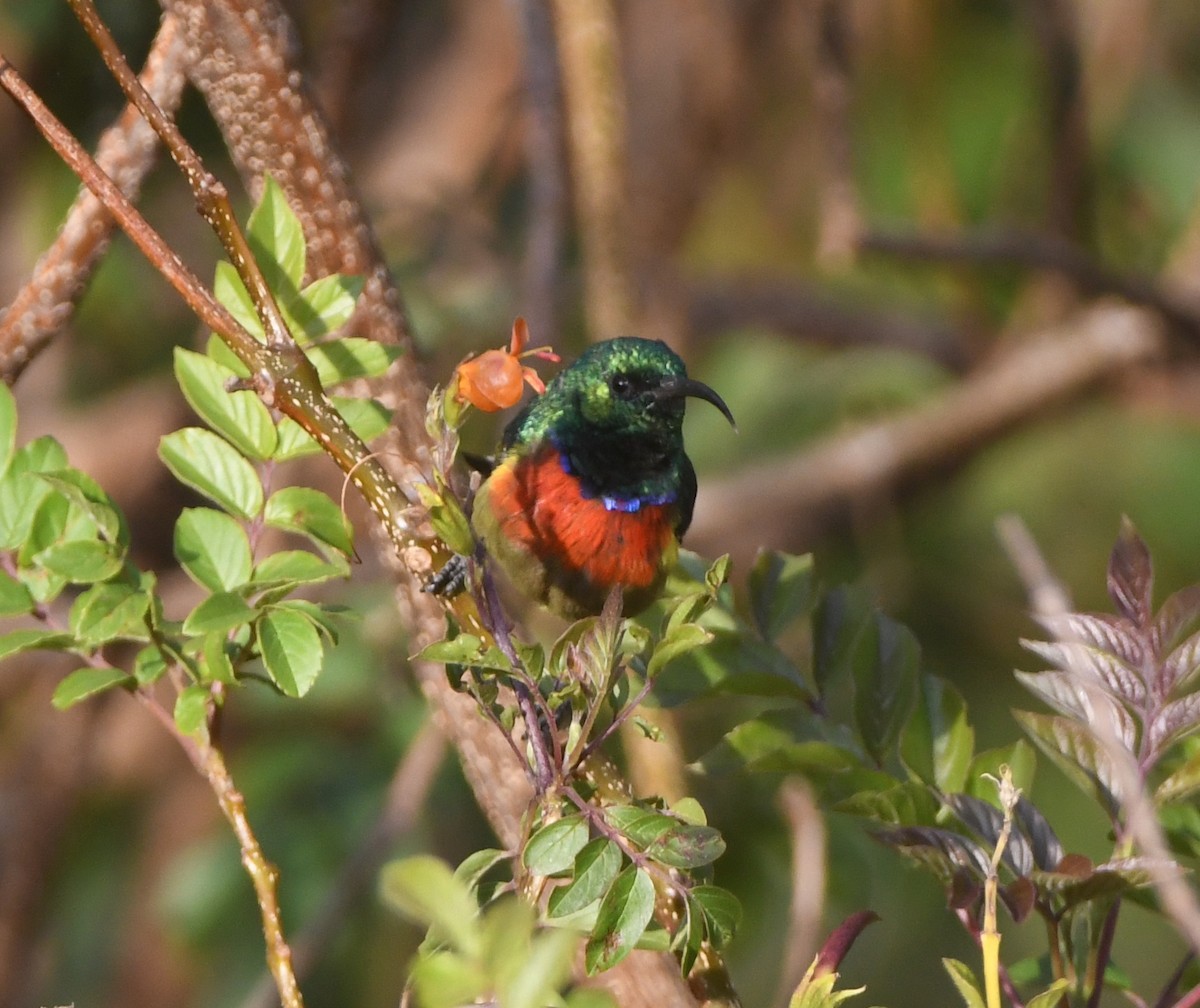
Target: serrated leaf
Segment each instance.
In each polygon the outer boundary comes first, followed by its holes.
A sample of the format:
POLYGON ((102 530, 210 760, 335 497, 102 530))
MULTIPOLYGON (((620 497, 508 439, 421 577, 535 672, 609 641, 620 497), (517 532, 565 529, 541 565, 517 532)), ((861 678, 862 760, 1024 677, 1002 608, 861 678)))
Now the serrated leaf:
POLYGON ((1063 615, 1039 620, 1056 640, 1079 643, 1113 655, 1134 667, 1140 666, 1144 658, 1141 634, 1126 621, 1117 615, 1106 613, 1068 613, 1063 615))
POLYGON ((290 610, 272 609, 258 622, 258 639, 263 662, 269 676, 284 694, 297 698, 305 695, 315 682, 323 662, 323 650, 318 632, 305 616, 290 610))
POLYGON ((87 648, 96 648, 118 639, 147 641, 151 637, 145 620, 151 603, 148 591, 125 583, 98 583, 81 594, 72 605, 69 615, 69 628, 81 645, 87 648))
POLYGON ((947 681, 935 676, 924 676, 920 681, 917 692, 917 706, 904 727, 900 744, 900 756, 906 768, 920 779, 944 792, 957 792, 965 789, 974 748, 974 731, 968 720, 966 705, 960 693, 947 681))
MULTIPOLYGON (((1015 675, 1018 681, 1053 708, 1079 724, 1086 726, 1094 721, 1098 714, 1085 685, 1081 683, 1078 677, 1069 672, 1049 671, 1033 674, 1017 671, 1015 675)), ((1137 739, 1137 728, 1127 709, 1113 699, 1105 706, 1115 719, 1113 730, 1124 746, 1132 751, 1137 739)), ((1097 692, 1108 697, 1106 692, 1097 687, 1097 692)))
POLYGON ((259 201, 251 213, 246 228, 246 235, 259 266, 268 285, 278 298, 285 299, 298 293, 304 275, 306 250, 302 227, 298 218, 291 208, 283 190, 270 174, 264 177, 263 191, 259 201))
POLYGON ((9 617, 26 614, 32 612, 34 607, 34 601, 27 587, 20 581, 14 578, 6 572, 0 570, 0 617, 9 617))
POLYGON ((984 1001, 974 974, 968 966, 960 961, 952 958, 942 958, 942 964, 967 1008, 986 1008, 984 1001))
POLYGON ((177 697, 174 706, 173 717, 176 726, 183 734, 194 737, 206 734, 207 729, 208 702, 211 695, 207 687, 195 683, 184 688, 177 697))
POLYGON ((1139 673, 1113 654, 1079 642, 1047 642, 1022 640, 1023 646, 1070 675, 1088 677, 1098 682, 1113 696, 1133 704, 1139 704, 1145 699, 1146 689, 1139 673))
POLYGON ((649 924, 654 910, 655 893, 653 883, 646 872, 631 865, 620 874, 602 901, 597 921, 585 948, 585 967, 589 976, 611 968, 625 958, 634 948, 649 924))
POLYGON ((1107 575, 1108 591, 1119 613, 1138 627, 1149 626, 1151 615, 1151 598, 1153 582, 1153 570, 1149 550, 1132 523, 1127 517, 1123 517, 1118 537, 1111 554, 1107 575))
POLYGON ((1150 723, 1147 730, 1149 747, 1152 753, 1161 754, 1170 746, 1186 735, 1195 732, 1200 723, 1200 694, 1192 693, 1169 703, 1159 711, 1150 723))
POLYGON ((401 347, 361 337, 346 337, 311 345, 306 348, 306 354, 316 368, 322 385, 328 387, 353 379, 377 377, 385 373, 393 361, 403 354, 401 347))
POLYGON ((457 878, 446 863, 430 855, 417 855, 387 864, 380 874, 381 895, 397 913, 442 932, 453 947, 472 957, 479 955, 482 945, 478 921, 478 908, 466 884, 457 878))
POLYGON ((0 660, 21 653, 32 650, 66 650, 73 645, 74 639, 71 634, 63 632, 30 628, 11 631, 0 636, 0 660))
POLYGON ((536 875, 549 876, 564 872, 573 867, 576 857, 588 842, 589 828, 586 820, 581 813, 575 813, 548 824, 535 832, 528 841, 522 855, 522 860, 527 870, 536 875))
POLYGON ((236 377, 235 373, 206 355, 176 347, 174 359, 175 376, 188 403, 202 420, 244 455, 261 460, 270 459, 277 446, 276 426, 268 410, 256 393, 250 390, 226 391, 227 382, 236 377))
POLYGON ((1063 771, 1080 788, 1100 802, 1109 815, 1115 815, 1120 806, 1116 783, 1107 755, 1088 729, 1064 717, 1015 710, 1013 715, 1033 740, 1063 771))
POLYGON ((307 487, 284 487, 270 496, 264 508, 263 517, 267 525, 304 535, 320 545, 332 547, 347 555, 353 552, 352 532, 350 524, 341 508, 324 493, 307 487))
POLYGON ((58 684, 51 698, 52 705, 57 709, 64 710, 92 696, 119 685, 127 685, 133 682, 132 677, 119 668, 80 668, 69 674, 58 684))
POLYGON ((213 592, 226 591, 243 585, 250 579, 252 567, 251 551, 246 532, 240 524, 228 515, 209 508, 187 508, 181 513, 174 530, 174 554, 186 571, 197 583, 213 592))
POLYGON ((229 592, 215 592, 197 605, 183 622, 183 633, 190 634, 223 633, 250 622, 255 618, 256 610, 249 606, 240 595, 229 592))
POLYGON ((188 427, 164 436, 160 442, 159 455, 177 479, 239 516, 248 520, 257 517, 263 506, 262 484, 249 462, 227 441, 207 429, 188 427))
POLYGON ((571 883, 554 890, 549 897, 548 912, 550 917, 562 917, 579 911, 600 899, 619 873, 624 858, 620 850, 612 840, 602 837, 597 837, 586 844, 575 857, 571 883))
POLYGON ((797 619, 809 613, 815 600, 812 559, 811 555, 796 556, 774 551, 762 551, 758 556, 749 574, 747 586, 749 594, 751 614, 759 634, 767 640, 774 640, 797 619))

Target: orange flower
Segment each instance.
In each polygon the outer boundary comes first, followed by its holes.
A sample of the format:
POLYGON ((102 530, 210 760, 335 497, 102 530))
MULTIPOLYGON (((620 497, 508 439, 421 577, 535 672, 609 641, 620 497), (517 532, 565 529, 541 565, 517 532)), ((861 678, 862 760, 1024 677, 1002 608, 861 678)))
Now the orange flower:
POLYGON ((520 359, 531 356, 557 363, 561 358, 547 346, 525 350, 529 337, 528 326, 523 318, 518 317, 513 325, 509 347, 486 351, 477 357, 467 359, 458 365, 455 372, 456 384, 455 397, 459 402, 468 403, 485 412, 493 412, 513 406, 520 401, 525 383, 540 394, 546 390, 541 378, 531 367, 522 365, 520 359))

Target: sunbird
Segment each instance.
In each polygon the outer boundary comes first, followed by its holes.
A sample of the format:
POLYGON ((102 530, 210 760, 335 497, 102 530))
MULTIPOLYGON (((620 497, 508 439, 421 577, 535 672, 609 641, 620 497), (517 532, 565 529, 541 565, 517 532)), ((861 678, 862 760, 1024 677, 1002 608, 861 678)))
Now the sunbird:
MULTIPOLYGON (((682 359, 661 341, 626 336, 595 344, 555 377, 506 427, 494 465, 476 495, 470 523, 490 558, 522 593, 569 620, 600 612, 613 588, 622 588, 625 615, 639 612, 658 596, 692 517, 697 491, 696 473, 684 449, 682 427, 687 396, 713 404, 734 425, 733 416, 723 399, 709 386, 688 376, 682 359)), ((444 592, 450 579, 440 575, 430 588, 444 592)))

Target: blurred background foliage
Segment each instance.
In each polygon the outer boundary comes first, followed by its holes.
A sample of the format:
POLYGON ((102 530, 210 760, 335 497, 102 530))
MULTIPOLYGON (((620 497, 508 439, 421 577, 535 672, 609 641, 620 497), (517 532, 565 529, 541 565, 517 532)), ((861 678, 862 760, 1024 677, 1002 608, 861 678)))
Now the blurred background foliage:
MULTIPOLYGON (((815 552, 823 582, 860 581, 920 638, 927 666, 966 694, 982 749, 1017 737, 1010 706, 1030 706, 1010 677, 1031 632, 1021 588, 993 534, 997 514, 1022 515, 1080 607, 1106 607, 1102 574, 1121 514, 1131 515, 1155 553, 1161 595, 1200 576, 1200 202, 1200 8, 1190 0, 881 0, 871 3, 773 0, 618 2, 626 99, 629 230, 646 334, 668 339, 734 409, 741 435, 729 437, 715 411, 689 417, 687 438, 702 484, 693 548, 713 556, 731 547, 743 574, 755 545, 815 552), (835 433, 922 407, 1116 287, 1037 253, 1050 240, 1112 277, 1144 283, 1177 306, 1163 353, 1037 407, 904 479, 851 494, 831 520, 764 523, 779 534, 756 542, 758 491, 770 468, 739 477, 752 462, 784 463, 835 433), (720 484, 736 504, 714 513, 704 490, 720 484), (954 246, 946 255, 920 251, 930 235, 954 246)), ((0 994, 2 1008, 40 1004, 243 1006, 261 971, 261 933, 235 850, 209 795, 168 740, 117 695, 63 714, 48 708, 57 668, 47 659, 6 666, 0 675, 0 953, 21 980, 0 994)), ((443 382, 463 355, 503 343, 515 314, 529 316, 534 338, 572 356, 584 344, 578 234, 567 227, 553 298, 540 297, 527 265, 536 208, 528 162, 523 15, 530 0, 290 0, 305 59, 395 271, 430 380, 443 382)), ((222 729, 264 847, 282 868, 282 899, 293 933, 310 918, 378 815, 393 771, 424 722, 422 699, 405 672, 405 632, 367 563, 344 598, 365 614, 302 704, 247 690, 222 729)), ((170 347, 202 339, 191 316, 127 242, 118 238, 67 330, 17 383, 25 437, 49 431, 129 509, 141 560, 171 577, 167 527, 186 497, 161 473, 152 447, 188 414, 169 377, 170 347)), ((974 958, 932 882, 868 840, 857 822, 829 816, 826 927, 864 906, 883 916, 846 961, 844 980, 893 1008, 952 1002, 940 957, 974 958)), ((771 782, 697 778, 687 781, 730 843, 716 878, 743 898, 746 924, 730 956, 734 977, 748 1006, 772 1003, 787 925, 790 840, 771 782)), ((0 48, 89 145, 122 106, 115 86, 62 3, 10 0, 0 7, 0 48)), ((0 102, 0 303, 11 297, 54 232, 77 184, 8 102, 0 102)), ((322 948, 306 993, 311 1005, 393 1006, 418 934, 381 909, 369 885, 322 948)), ((445 759, 419 812, 390 838, 392 853, 432 850, 453 861, 491 841, 453 759, 445 759)), ((211 275, 215 245, 169 165, 149 178, 141 208, 201 276, 211 275)), ((1181 941, 1148 912, 1130 911, 1115 956, 1140 989, 1154 990, 1182 954, 1181 941)), ((1108 848, 1102 821, 1045 765, 1034 796, 1070 848, 1100 858, 1108 848)), ((142 0, 100 5, 127 53, 139 64, 158 23, 159 8, 142 0)), ((178 119, 215 171, 240 191, 202 101, 190 93, 178 119)), ((703 702, 679 712, 686 760, 713 744, 721 713, 703 702)), ((1005 959, 1038 949, 1040 936, 1010 927, 1005 959)), ((466 440, 486 450, 498 428, 474 422, 466 440)), ((331 468, 315 466, 296 477, 332 483, 331 468)))

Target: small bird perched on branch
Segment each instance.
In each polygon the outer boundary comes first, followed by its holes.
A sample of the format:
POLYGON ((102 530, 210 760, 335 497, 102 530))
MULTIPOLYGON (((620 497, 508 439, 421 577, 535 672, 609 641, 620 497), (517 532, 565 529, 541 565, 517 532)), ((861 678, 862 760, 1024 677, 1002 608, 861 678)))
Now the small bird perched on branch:
MULTIPOLYGON (((476 494, 471 525, 492 559, 520 591, 568 619, 599 613, 614 586, 623 589, 625 614, 637 613, 658 596, 692 516, 697 489, 695 470, 684 450, 682 428, 687 396, 713 403, 733 425, 733 416, 722 398, 706 384, 687 377, 684 362, 662 342, 626 336, 597 344, 561 373, 506 427, 496 464, 476 494)), ((434 592, 454 591, 454 572, 444 571, 430 587, 434 592)))

